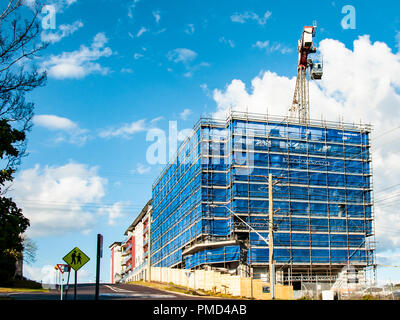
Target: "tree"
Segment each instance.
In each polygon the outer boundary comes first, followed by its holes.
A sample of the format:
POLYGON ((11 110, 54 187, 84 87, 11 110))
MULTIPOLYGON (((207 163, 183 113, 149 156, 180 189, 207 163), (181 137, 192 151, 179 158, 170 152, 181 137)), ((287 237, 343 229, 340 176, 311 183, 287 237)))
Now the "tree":
MULTIPOLYGON (((31 128, 31 120, 33 116, 34 104, 30 102, 25 101, 25 94, 37 87, 44 85, 46 78, 46 72, 39 72, 33 60, 47 45, 40 42, 40 27, 39 22, 40 6, 39 1, 34 8, 29 8, 25 6, 23 0, 10 0, 6 1, 1 1, 0 8, 0 119, 6 119, 16 128, 25 133, 31 128)), ((16 166, 20 163, 20 159, 24 156, 26 147, 25 140, 21 140, 16 147, 19 151, 18 156, 10 155, 7 159, 6 168, 16 166)))
POLYGON ((40 30, 38 20, 40 4, 33 8, 26 7, 23 0, 3 0, 0 4, 0 164, 3 169, 0 172, 0 283, 4 283, 14 276, 16 260, 20 258, 24 248, 23 234, 29 226, 29 220, 23 215, 22 211, 11 198, 5 197, 7 186, 12 182, 15 171, 26 151, 26 133, 30 130, 34 107, 33 103, 25 101, 25 94, 38 87, 44 85, 46 78, 46 74, 39 71, 32 61, 45 46, 37 40, 40 30))
POLYGON ((36 260, 36 253, 38 248, 36 242, 35 242, 30 238, 24 235, 23 238, 23 261, 29 264, 34 263, 36 260))
MULTIPOLYGON (((23 216, 22 212, 12 200, 11 198, 0 196, 0 283, 6 283, 15 273, 16 261, 18 260, 23 249, 23 242, 22 235, 29 225, 29 220, 23 216)), ((0 123, 0 159, 7 157, 18 157, 18 149, 12 144, 25 140, 25 133, 16 129, 12 129, 7 120, 1 118, 0 123)), ((0 171, 0 195, 6 182, 12 181, 13 168, 9 167, 0 171)))

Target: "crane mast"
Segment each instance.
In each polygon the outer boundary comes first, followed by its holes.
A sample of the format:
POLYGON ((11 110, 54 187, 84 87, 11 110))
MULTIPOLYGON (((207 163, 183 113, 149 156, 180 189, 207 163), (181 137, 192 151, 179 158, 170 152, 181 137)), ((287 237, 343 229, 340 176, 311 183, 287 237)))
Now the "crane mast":
POLYGON ((313 60, 308 57, 309 54, 316 53, 317 49, 313 45, 313 38, 315 37, 316 29, 316 23, 314 22, 313 26, 305 26, 303 30, 301 38, 298 42, 298 55, 299 57, 298 62, 296 83, 294 95, 291 107, 289 108, 290 118, 294 118, 298 117, 299 122, 306 125, 310 119, 310 110, 309 87, 309 81, 310 75, 312 80, 318 80, 322 78, 323 71, 321 62, 313 62, 313 60))

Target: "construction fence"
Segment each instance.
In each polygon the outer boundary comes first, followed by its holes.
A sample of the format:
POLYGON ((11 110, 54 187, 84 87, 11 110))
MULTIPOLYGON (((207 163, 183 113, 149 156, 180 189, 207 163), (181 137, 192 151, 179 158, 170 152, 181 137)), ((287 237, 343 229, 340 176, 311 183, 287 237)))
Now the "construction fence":
MULTIPOLYGON (((267 283, 260 279, 244 278, 239 276, 227 274, 212 270, 194 270, 190 271, 186 269, 177 269, 162 267, 151 267, 151 281, 155 281, 165 283, 171 283, 189 288, 195 290, 202 290, 217 293, 229 294, 233 296, 267 300, 271 298, 271 288, 269 283, 267 283)), ((275 295, 276 299, 293 299, 293 287, 276 284, 275 287, 275 295)))

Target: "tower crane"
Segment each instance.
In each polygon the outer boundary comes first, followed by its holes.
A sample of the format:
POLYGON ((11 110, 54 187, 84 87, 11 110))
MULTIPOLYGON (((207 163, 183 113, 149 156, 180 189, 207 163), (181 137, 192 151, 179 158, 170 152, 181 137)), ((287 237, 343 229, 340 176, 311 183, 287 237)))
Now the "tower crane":
POLYGON ((300 123, 307 124, 310 119, 309 83, 309 76, 313 80, 321 80, 323 73, 323 66, 322 62, 313 62, 313 60, 309 58, 309 54, 316 53, 317 49, 313 45, 313 39, 316 33, 316 23, 314 20, 313 26, 304 26, 301 38, 298 42, 298 61, 296 85, 292 104, 289 110, 290 114, 290 118, 294 118, 297 116, 300 123))

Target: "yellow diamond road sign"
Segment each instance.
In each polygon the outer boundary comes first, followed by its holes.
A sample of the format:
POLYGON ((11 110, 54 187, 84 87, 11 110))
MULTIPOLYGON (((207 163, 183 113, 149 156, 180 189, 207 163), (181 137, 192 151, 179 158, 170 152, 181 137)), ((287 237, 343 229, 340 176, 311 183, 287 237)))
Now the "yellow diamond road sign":
POLYGON ((77 271, 91 259, 82 251, 77 247, 76 247, 70 251, 66 256, 64 256, 63 260, 69 265, 76 271, 77 271))

